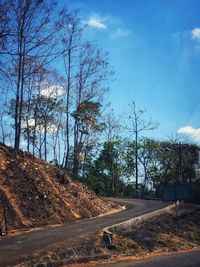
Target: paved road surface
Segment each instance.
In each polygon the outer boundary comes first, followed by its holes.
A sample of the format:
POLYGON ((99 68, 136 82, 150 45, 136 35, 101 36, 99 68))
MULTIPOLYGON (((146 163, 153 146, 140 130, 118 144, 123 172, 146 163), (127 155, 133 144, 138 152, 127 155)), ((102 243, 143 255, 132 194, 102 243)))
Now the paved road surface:
POLYGON ((175 254, 177 255, 172 255, 155 257, 150 259, 134 261, 116 263, 105 265, 96 265, 96 267, 200 267, 200 251, 194 251, 194 252, 175 254))
POLYGON ((65 225, 58 227, 45 229, 32 232, 28 232, 18 236, 10 236, 0 238, 0 266, 2 267, 19 263, 25 260, 33 258, 39 255, 43 255, 47 251, 58 248, 76 246, 83 242, 87 243, 87 237, 96 236, 101 229, 105 227, 113 224, 118 223, 136 216, 150 212, 154 210, 162 208, 168 205, 160 201, 146 200, 119 200, 117 201, 123 205, 127 205, 128 209, 118 213, 106 216, 80 221, 69 223, 65 225))

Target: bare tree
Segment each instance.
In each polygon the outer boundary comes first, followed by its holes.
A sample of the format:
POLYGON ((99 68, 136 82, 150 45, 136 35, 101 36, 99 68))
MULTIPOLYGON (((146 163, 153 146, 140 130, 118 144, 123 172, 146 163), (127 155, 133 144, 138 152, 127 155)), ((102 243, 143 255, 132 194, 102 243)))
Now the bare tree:
MULTIPOLYGON (((79 109, 84 103, 86 108, 91 106, 86 104, 90 103, 102 103, 105 94, 108 88, 104 86, 105 83, 110 77, 113 73, 108 63, 108 55, 100 50, 94 45, 88 42, 84 42, 81 47, 78 57, 78 65, 76 75, 76 85, 74 89, 75 103, 75 110, 74 114, 78 114, 79 109)), ((73 165, 73 178, 77 179, 78 175, 79 165, 80 145, 82 141, 81 126, 81 122, 78 116, 74 116, 74 124, 73 128, 74 142, 73 165)))
POLYGON ((120 119, 115 117, 114 111, 112 108, 111 111, 108 113, 106 115, 104 119, 105 127, 104 132, 105 138, 107 142, 112 141, 114 141, 119 134, 121 130, 120 119))
POLYGON ((138 145, 139 135, 143 132, 156 129, 158 127, 158 123, 153 122, 151 118, 149 120, 145 120, 144 117, 145 110, 138 109, 135 102, 134 101, 129 105, 130 107, 130 113, 128 117, 129 125, 125 127, 130 133, 134 135, 135 147, 135 167, 136 187, 136 193, 138 197, 138 176, 139 178, 138 171, 138 145))
POLYGON ((0 47, 2 48, 5 44, 5 42, 6 38, 9 33, 8 32, 8 21, 7 14, 8 10, 7 9, 7 5, 5 0, 1 0, 0 3, 0 47))
POLYGON ((62 33, 63 35, 62 40, 63 50, 63 54, 64 66, 67 79, 67 83, 65 88, 66 90, 66 141, 65 162, 65 166, 64 166, 67 171, 68 167, 69 159, 70 145, 70 103, 72 95, 72 91, 74 84, 75 78, 76 62, 76 58, 80 44, 81 34, 82 30, 80 26, 80 21, 78 17, 77 16, 77 11, 73 12, 70 14, 65 11, 64 11, 62 15, 63 32, 62 33))
MULTIPOLYGON (((25 83, 27 87, 26 93, 23 105, 22 122, 22 129, 24 138, 27 142, 27 149, 29 152, 31 143, 33 147, 33 153, 35 156, 35 149, 37 149, 39 153, 39 157, 42 158, 44 154, 44 159, 47 160, 47 148, 48 144, 51 144, 51 138, 53 134, 54 136, 56 131, 58 136, 60 128, 57 122, 57 117, 60 117, 60 113, 62 114, 63 103, 62 98, 63 90, 60 84, 58 84, 58 75, 56 71, 52 71, 45 69, 41 69, 40 73, 35 73, 29 81, 25 83)), ((56 149, 56 143, 55 145, 54 152, 56 149)))
POLYGON ((119 118, 116 118, 113 110, 110 111, 110 112, 106 114, 104 122, 105 124, 104 132, 107 145, 108 153, 110 161, 110 166, 111 182, 111 186, 113 195, 115 195, 116 187, 117 182, 119 177, 119 168, 117 168, 119 159, 117 158, 120 158, 117 150, 118 146, 117 137, 118 139, 121 128, 120 122, 119 118))
POLYGON ((0 77, 8 79, 7 69, 7 65, 4 59, 3 58, 7 45, 7 39, 10 34, 8 22, 9 22, 8 17, 8 8, 7 1, 5 0, 0 0, 0 56, 1 54, 0 63, 0 77))
MULTIPOLYGON (((83 143, 89 143, 89 134, 86 137, 81 130, 82 124, 77 116, 70 116, 70 114, 78 114, 78 111, 83 108, 83 104, 102 102, 101 101, 106 90, 103 84, 108 78, 110 74, 108 64, 107 53, 104 53, 94 45, 89 42, 83 41, 82 35, 83 29, 81 25, 80 20, 78 17, 78 12, 76 11, 69 13, 63 10, 62 19, 63 30, 62 32, 63 36, 62 39, 63 55, 66 78, 65 94, 66 120, 66 139, 65 137, 66 146, 63 163, 64 163, 65 170, 69 170, 69 161, 70 153, 73 154, 73 176, 75 180, 78 176, 79 162, 79 156, 81 152, 81 146, 83 149, 83 143), (73 152, 69 152, 73 149, 73 152)), ((91 127, 90 131, 86 131, 91 134, 91 127)))
POLYGON ((1 97, 0 104, 1 104, 0 117, 0 139, 3 144, 9 143, 10 140, 7 139, 9 139, 11 135, 11 131, 9 130, 9 126, 7 122, 8 118, 8 94, 7 90, 4 89, 4 97, 1 97))
POLYGON ((13 69, 14 80, 16 84, 15 97, 15 148, 19 150, 20 143, 22 120, 23 104, 24 98, 25 82, 33 72, 35 72, 50 61, 52 60, 53 48, 55 47, 54 36, 55 32, 58 30, 57 26, 54 27, 51 22, 51 14, 54 6, 53 2, 49 3, 48 1, 26 0, 22 1, 14 0, 7 0, 9 28, 10 33, 7 39, 8 44, 6 49, 5 54, 10 56, 13 69), (32 64, 32 68, 29 68, 31 62, 33 62, 37 59, 37 64, 32 64))

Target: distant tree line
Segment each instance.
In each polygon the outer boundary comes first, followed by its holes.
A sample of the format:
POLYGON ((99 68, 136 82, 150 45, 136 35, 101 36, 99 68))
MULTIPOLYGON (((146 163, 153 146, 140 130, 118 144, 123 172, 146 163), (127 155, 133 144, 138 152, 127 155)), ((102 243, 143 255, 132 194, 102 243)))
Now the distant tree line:
POLYGON ((153 196, 160 197, 163 185, 175 182, 196 182, 199 178, 197 170, 199 147, 192 144, 181 145, 178 141, 159 141, 144 137, 146 132, 157 128, 158 124, 149 119, 145 119, 145 111, 138 108, 135 102, 131 102, 125 123, 117 119, 113 111, 108 111, 106 97, 114 72, 109 63, 109 57, 108 53, 99 48, 96 43, 86 40, 84 33, 86 25, 82 23, 76 10, 70 11, 65 8, 59 8, 54 1, 22 0, 0 0, 0 94, 0 141, 17 149, 24 149, 42 159, 50 161, 62 168, 75 179, 79 179, 85 182, 101 195, 108 196, 149 197, 153 196))
MULTIPOLYGON (((181 183, 196 184, 199 186, 200 177, 196 170, 199 160, 199 147, 195 145, 191 144, 184 145, 167 141, 158 141, 143 137, 136 143, 126 139, 118 139, 110 141, 104 143, 102 148, 97 158, 91 157, 90 162, 88 159, 88 171, 82 177, 83 180, 94 189, 97 194, 108 196, 133 197, 161 198, 163 193, 163 188, 165 185, 181 183), (139 177, 137 187, 136 184, 136 164, 135 160, 136 146, 137 144, 138 163, 137 169, 139 177), (181 160, 180 157, 180 148, 182 151, 181 160)), ((196 199, 200 200, 197 195, 196 199)))

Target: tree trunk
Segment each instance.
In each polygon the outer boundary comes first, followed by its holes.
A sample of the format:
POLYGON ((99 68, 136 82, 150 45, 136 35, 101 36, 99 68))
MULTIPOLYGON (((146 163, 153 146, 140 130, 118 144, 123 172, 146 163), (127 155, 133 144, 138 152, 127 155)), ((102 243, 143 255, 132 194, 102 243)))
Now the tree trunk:
POLYGON ((18 129, 19 127, 18 132, 18 145, 20 146, 21 131, 22 117, 23 109, 24 93, 24 66, 25 56, 23 52, 22 63, 22 72, 21 83, 20 98, 19 113, 19 120, 18 129))
POLYGON ((135 137, 135 169, 136 167, 135 171, 137 172, 135 172, 136 176, 136 198, 138 198, 138 134, 136 130, 135 137))
MULTIPOLYGON (((19 127, 18 123, 19 115, 20 96, 20 91, 21 75, 21 52, 20 50, 19 60, 18 69, 17 86, 16 94, 15 105, 15 113, 14 117, 15 123, 15 142, 14 147, 15 149, 19 149, 19 127)), ((21 48, 20 49, 21 51, 21 48)))
POLYGON ((27 126, 27 151, 30 152, 30 129, 28 120, 27 118, 26 126, 27 124, 26 128, 27 126))
POLYGON ((76 180, 77 180, 78 176, 79 162, 79 153, 78 149, 79 151, 78 146, 78 123, 76 119, 74 127, 74 152, 73 167, 73 179, 76 180))
POLYGON ((45 122, 44 129, 44 157, 46 158, 44 158, 46 162, 47 158, 47 122, 45 122))
POLYGON ((42 134, 40 129, 39 138, 39 158, 42 159, 42 134))
POLYGON ((72 36, 70 39, 68 53, 68 65, 67 76, 68 74, 67 81, 67 95, 66 112, 67 112, 66 115, 67 115, 66 120, 66 154, 65 163, 65 167, 66 171, 68 169, 69 153, 70 148, 69 141, 69 127, 70 129, 69 120, 69 105, 70 97, 71 79, 71 52, 72 36))

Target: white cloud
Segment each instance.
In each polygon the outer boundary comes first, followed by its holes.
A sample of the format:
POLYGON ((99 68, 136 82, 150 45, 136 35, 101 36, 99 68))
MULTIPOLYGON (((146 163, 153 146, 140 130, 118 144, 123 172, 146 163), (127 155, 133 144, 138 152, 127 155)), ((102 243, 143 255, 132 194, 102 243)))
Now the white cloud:
POLYGON ((63 88, 58 86, 51 86, 49 87, 44 88, 46 87, 44 87, 40 92, 40 93, 42 96, 51 97, 56 97, 63 96, 64 92, 63 88))
MULTIPOLYGON (((57 131, 57 127, 56 125, 52 123, 48 123, 47 126, 47 132, 52 133, 56 132, 57 131)), ((37 125, 36 130, 38 132, 39 132, 43 133, 45 129, 44 130, 44 125, 37 125)), ((34 127, 35 125, 35 119, 29 119, 28 122, 29 127, 34 127)), ((22 125, 22 127, 24 130, 27 126, 26 122, 23 122, 22 125)))
POLYGON ((100 29, 106 29, 107 27, 107 25, 105 23, 106 17, 101 17, 98 15, 91 15, 89 19, 85 21, 84 22, 84 23, 93 28, 100 29))
POLYGON ((94 18, 92 18, 88 21, 88 25, 92 27, 100 29, 104 29, 108 27, 103 23, 94 18))
POLYGON ((112 33, 111 36, 112 37, 118 38, 119 37, 124 37, 130 34, 131 33, 130 30, 127 29, 117 28, 116 32, 112 33))
POLYGON ((127 36, 131 34, 131 31, 123 26, 123 21, 120 21, 122 20, 118 18, 110 15, 101 16, 95 13, 92 13, 87 19, 83 20, 82 19, 82 24, 85 25, 89 26, 89 28, 99 30, 106 30, 107 28, 107 34, 112 38, 118 38, 127 36))
POLYGON ((192 39, 199 41, 200 41, 200 28, 194 28, 191 32, 192 39))
POLYGON ((195 128, 191 126, 184 126, 186 127, 182 127, 177 130, 177 133, 185 136, 189 137, 198 142, 200 142, 200 128, 195 128))

